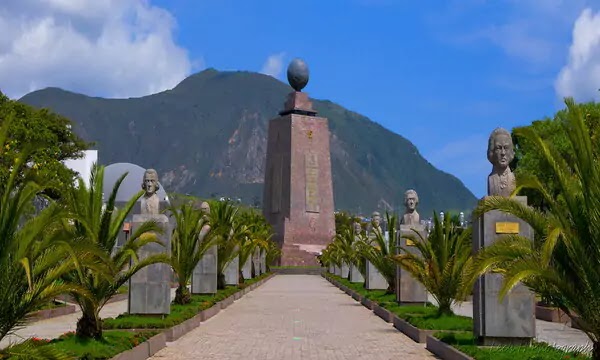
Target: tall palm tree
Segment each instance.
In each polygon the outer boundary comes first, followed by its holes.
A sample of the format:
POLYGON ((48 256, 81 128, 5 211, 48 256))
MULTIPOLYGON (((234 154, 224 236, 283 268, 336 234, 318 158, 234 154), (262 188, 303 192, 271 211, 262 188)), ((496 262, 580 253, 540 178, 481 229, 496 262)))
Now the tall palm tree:
POLYGON ((208 249, 214 245, 214 238, 210 231, 203 239, 201 236, 202 228, 209 223, 208 219, 204 217, 204 214, 190 203, 184 203, 177 207, 170 207, 169 209, 173 217, 175 217, 175 225, 171 242, 170 264, 177 276, 178 284, 174 301, 177 304, 186 304, 191 302, 191 297, 187 286, 191 279, 194 270, 208 249))
POLYGON ((386 213, 386 218, 388 226, 388 240, 386 240, 385 234, 378 232, 373 232, 374 236, 369 239, 365 239, 357 244, 359 253, 375 267, 388 283, 387 293, 395 293, 395 287, 396 265, 393 258, 395 254, 395 240, 397 237, 397 216, 386 213))
POLYGON ((470 283, 465 281, 472 262, 472 255, 471 228, 464 229, 455 225, 450 214, 446 215, 442 223, 434 211, 434 228, 427 238, 414 228, 413 233, 404 237, 411 240, 419 253, 412 253, 405 247, 400 247, 401 253, 393 258, 397 264, 407 271, 418 281, 422 283, 427 290, 434 297, 438 304, 438 314, 452 314, 451 307, 453 303, 462 301, 471 290, 470 283))
POLYGON ((165 254, 153 255, 139 261, 137 253, 145 244, 160 242, 154 233, 162 233, 162 229, 153 221, 149 221, 139 226, 119 250, 115 248, 119 234, 122 230, 126 217, 131 211, 136 202, 143 194, 142 190, 131 198, 120 210, 115 207, 116 194, 127 173, 123 174, 116 182, 106 204, 104 204, 102 194, 104 174, 104 166, 93 165, 89 188, 80 177, 77 187, 73 187, 64 198, 69 220, 64 222, 65 235, 77 244, 83 244, 94 248, 101 266, 72 273, 68 278, 69 281, 87 290, 89 297, 84 297, 77 293, 72 293, 73 297, 81 309, 82 315, 77 323, 76 334, 80 337, 102 338, 102 328, 99 312, 109 299, 117 293, 119 288, 127 282, 138 271, 149 265, 161 262, 168 263, 170 258, 165 254))
POLYGON ((550 300, 572 318, 578 315, 582 329, 593 343, 593 358, 600 360, 600 164, 594 154, 590 134, 580 111, 572 99, 568 98, 564 100, 568 110, 560 122, 568 138, 568 145, 572 150, 573 157, 568 161, 550 144, 546 142, 531 128, 519 128, 514 130, 515 135, 526 138, 542 156, 558 186, 559 197, 552 196, 549 186, 541 181, 535 174, 518 179, 518 186, 514 193, 526 188, 534 190, 542 196, 547 207, 545 212, 520 203, 513 198, 489 197, 481 201, 474 214, 479 215, 491 210, 498 210, 515 215, 528 223, 536 233, 534 241, 515 235, 508 235, 499 239, 491 246, 483 250, 477 260, 477 268, 480 273, 490 270, 500 272, 505 279, 501 292, 502 297, 520 281, 537 293, 550 300))
MULTIPOLYGON (((64 214, 61 208, 53 203, 34 217, 30 217, 34 198, 45 189, 29 179, 24 162, 30 149, 21 149, 21 155, 12 166, 7 181, 0 183, 0 339, 1 340, 26 323, 28 314, 66 292, 75 291, 85 297, 85 291, 74 285, 60 281, 63 275, 75 269, 77 256, 83 262, 88 254, 78 253, 57 235, 57 226, 64 214), (25 179, 17 179, 22 171, 25 175, 25 179)), ((13 355, 31 358, 57 359, 64 358, 64 354, 47 348, 38 348, 28 341, 21 344, 10 346, 0 351, 0 358, 13 355)), ((11 121, 11 117, 3 119, 0 129, 0 157, 4 150, 11 121)))

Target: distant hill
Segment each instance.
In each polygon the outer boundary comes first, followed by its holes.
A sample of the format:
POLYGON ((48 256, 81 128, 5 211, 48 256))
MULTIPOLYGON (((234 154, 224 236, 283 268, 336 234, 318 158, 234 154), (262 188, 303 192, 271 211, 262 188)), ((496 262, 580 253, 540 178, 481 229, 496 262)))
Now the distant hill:
MULTIPOLYGON (((74 121, 74 129, 84 140, 96 142, 100 163, 131 162, 147 168, 157 168, 162 183, 168 191, 193 194, 204 197, 226 196, 241 197, 244 203, 257 204, 262 202, 263 173, 265 162, 267 121, 279 113, 291 87, 269 76, 248 72, 224 72, 208 69, 187 78, 171 90, 139 98, 121 99, 108 99, 91 97, 54 88, 47 88, 26 95, 20 100, 33 106, 48 108, 74 121)), ((329 118, 335 204, 337 209, 367 214, 376 209, 384 210, 388 206, 401 207, 404 191, 410 188, 417 189, 421 202, 419 209, 421 214, 428 216, 432 210, 468 210, 475 204, 476 198, 457 178, 435 168, 421 156, 417 148, 409 141, 361 115, 328 101, 313 100, 319 115, 329 118)))

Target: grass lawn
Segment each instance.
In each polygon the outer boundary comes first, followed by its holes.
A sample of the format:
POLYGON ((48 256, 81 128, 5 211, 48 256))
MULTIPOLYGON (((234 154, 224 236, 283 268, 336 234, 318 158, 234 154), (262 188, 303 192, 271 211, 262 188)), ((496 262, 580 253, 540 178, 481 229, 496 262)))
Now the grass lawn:
POLYGON ((475 340, 472 333, 447 333, 442 332, 434 334, 434 336, 446 343, 450 344, 464 353, 478 360, 512 360, 517 359, 544 360, 567 359, 591 359, 588 355, 575 351, 564 351, 550 346, 544 343, 535 343, 530 346, 510 346, 480 347, 476 345, 475 340))
POLYGON ((123 331, 105 331, 101 340, 85 339, 78 338, 72 333, 62 334, 59 338, 48 341, 42 340, 37 340, 40 346, 53 348, 65 354, 72 356, 76 359, 94 360, 109 359, 122 352, 133 348, 159 332, 155 331, 133 332, 123 331))

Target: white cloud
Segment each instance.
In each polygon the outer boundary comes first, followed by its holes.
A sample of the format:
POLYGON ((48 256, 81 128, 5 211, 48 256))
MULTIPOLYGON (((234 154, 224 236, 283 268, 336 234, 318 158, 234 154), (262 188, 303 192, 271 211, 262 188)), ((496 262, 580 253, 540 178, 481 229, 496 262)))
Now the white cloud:
POLYGON ((569 58, 567 64, 563 67, 558 76, 555 85, 556 93, 561 97, 571 96, 580 101, 588 101, 594 99, 600 99, 600 93, 598 90, 600 87, 600 11, 594 14, 591 9, 584 9, 575 22, 572 34, 572 42, 569 51, 569 58))
POLYGON ((281 75, 283 69, 284 63, 285 52, 281 52, 279 53, 270 55, 265 62, 260 72, 267 75, 277 78, 281 75))
POLYGON ((142 96, 171 88, 192 72, 192 62, 189 58, 186 50, 176 44, 173 39, 176 21, 168 11, 150 4, 148 0, 3 0, 0 10, 0 70, 0 89, 12 98, 19 97, 30 91, 50 86, 54 86, 95 96, 122 97, 142 96))

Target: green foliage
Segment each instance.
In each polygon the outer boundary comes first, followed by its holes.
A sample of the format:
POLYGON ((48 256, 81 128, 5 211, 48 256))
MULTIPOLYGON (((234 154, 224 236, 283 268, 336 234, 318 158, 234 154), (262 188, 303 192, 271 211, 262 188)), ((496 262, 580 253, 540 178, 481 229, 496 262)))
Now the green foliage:
POLYGON ((66 118, 44 109, 38 110, 21 102, 13 101, 0 92, 0 122, 10 121, 10 125, 0 158, 0 182, 6 182, 10 175, 9 166, 14 163, 17 156, 22 155, 22 150, 34 145, 27 153, 20 170, 16 182, 19 183, 25 180, 25 171, 28 179, 44 186, 42 190, 45 194, 57 199, 64 190, 71 186, 76 174, 61 162, 66 159, 79 157, 88 145, 70 130, 71 122, 66 118))
POLYGON ((335 212, 334 217, 335 215, 335 224, 336 234, 340 234, 345 231, 348 230, 352 230, 352 229, 354 218, 351 214, 350 214, 346 212, 342 211, 340 212, 335 212))
POLYGON ((446 343, 451 345, 466 354, 478 360, 510 360, 519 359, 542 360, 569 359, 582 359, 580 360, 590 359, 590 357, 580 351, 568 349, 563 350, 552 347, 544 343, 535 343, 530 346, 501 346, 485 347, 477 346, 476 340, 473 336, 472 332, 468 333, 454 332, 440 332, 433 335, 446 343))
POLYGON ((269 242, 273 234, 271 226, 266 220, 264 216, 251 209, 247 209, 241 213, 240 220, 246 227, 246 231, 240 240, 239 260, 240 268, 240 283, 244 283, 244 279, 241 267, 249 260, 251 261, 251 275, 254 275, 258 272, 254 268, 254 263, 250 260, 256 251, 262 251, 269 248, 269 242))
MULTIPOLYGON (((246 72, 220 72, 213 69, 207 69, 184 80, 172 90, 146 97, 133 99, 104 99, 79 95, 54 88, 34 92, 25 96, 22 101, 38 107, 47 107, 75 121, 81 134, 96 142, 103 161, 108 164, 125 160, 138 164, 151 164, 161 174, 168 174, 172 181, 162 183, 169 190, 204 197, 239 196, 247 204, 259 204, 262 200, 262 173, 259 159, 264 156, 263 147, 255 144, 264 144, 268 123, 282 108, 290 89, 288 85, 264 75, 246 72), (177 139, 173 146, 148 146, 142 144, 163 144, 166 139, 177 139)), ((337 208, 363 214, 378 207, 382 198, 390 204, 402 204, 405 190, 419 184, 418 192, 422 200, 420 207, 421 213, 429 213, 435 209, 470 209, 476 204, 476 198, 457 178, 433 167, 410 141, 363 116, 331 102, 312 99, 318 114, 328 118, 332 141, 331 156, 335 203, 337 208)))
MULTIPOLYGON (((64 214, 61 207, 53 203, 34 217, 29 216, 33 199, 42 191, 41 187, 31 180, 31 172, 26 169, 25 163, 30 156, 31 146, 25 146, 11 164, 6 177, 0 184, 0 340, 25 323, 28 314, 49 302, 60 294, 69 291, 77 292, 81 296, 87 295, 81 288, 61 281, 62 276, 76 268, 76 258, 85 265, 88 255, 76 251, 58 237, 58 225, 64 214)), ((5 153, 12 119, 5 119, 0 126, 0 157, 5 153)), ((26 344, 12 350, 27 352, 30 347, 26 344)))
POLYGON ((106 331, 101 339, 81 338, 72 333, 65 334, 45 345, 41 345, 39 349, 50 349, 57 350, 68 353, 79 359, 94 360, 109 359, 122 352, 129 350, 157 334, 157 331, 130 332, 125 331, 106 331))
POLYGON ((401 247, 401 253, 394 257, 395 262, 408 272, 417 280, 422 283, 427 290, 436 300, 439 305, 440 314, 452 314, 451 305, 462 300, 470 292, 472 283, 468 273, 472 264, 471 247, 471 228, 464 229, 453 224, 452 216, 449 212, 442 223, 435 212, 434 215, 434 228, 426 239, 416 230, 406 238, 412 241, 418 252, 413 254, 408 247, 401 247))
POLYGON ((210 231, 206 234, 201 234, 204 226, 209 226, 208 218, 198 209, 193 205, 189 203, 183 203, 176 207, 170 207, 170 211, 175 220, 175 227, 172 234, 171 243, 170 265, 177 277, 178 285, 176 292, 175 303, 180 304, 188 303, 191 299, 187 286, 191 279, 194 270, 206 251, 215 244, 214 238, 210 231))
POLYGON ((122 230, 124 221, 136 202, 142 196, 143 190, 135 195, 120 209, 115 208, 115 200, 120 185, 127 174, 123 174, 117 181, 104 205, 102 192, 103 188, 104 167, 93 165, 89 188, 80 177, 78 187, 72 187, 66 194, 64 198, 69 221, 63 221, 64 237, 72 240, 75 246, 87 249, 97 257, 97 263, 93 266, 89 265, 84 269, 70 274, 68 281, 87 290, 90 296, 84 297, 76 293, 71 294, 83 312, 77 324, 77 334, 81 337, 92 337, 99 339, 102 335, 101 321, 99 317, 99 312, 109 299, 137 272, 146 266, 159 262, 168 263, 170 258, 164 254, 149 256, 139 261, 137 254, 141 247, 150 243, 160 243, 155 234, 162 233, 162 229, 153 221, 142 224, 134 231, 120 249, 115 248, 119 234, 122 230))
MULTIPOLYGON (((570 145, 567 132, 564 128, 569 109, 563 109, 556 113, 553 118, 546 118, 537 121, 533 121, 531 125, 514 129, 513 134, 513 141, 515 145, 515 159, 511 165, 514 169, 517 179, 534 175, 545 185, 550 193, 555 197, 559 195, 560 187, 552 169, 545 159, 544 154, 539 151, 537 145, 526 136, 520 136, 521 130, 528 129, 535 132, 545 143, 552 144, 555 151, 559 154, 570 164, 574 161, 573 149, 570 145)), ((596 159, 600 153, 600 103, 589 102, 587 103, 574 105, 582 115, 585 124, 588 130, 592 145, 591 151, 596 159)), ((523 189, 522 194, 528 196, 529 205, 544 209, 548 207, 541 193, 528 189, 523 189)))
POLYGON ((532 174, 518 178, 518 189, 525 188, 535 191, 543 198, 546 211, 527 206, 511 198, 489 197, 480 203, 475 212, 476 216, 495 209, 515 215, 531 225, 536 234, 534 241, 517 235, 504 236, 481 252, 476 263, 478 272, 493 271, 503 274, 505 281, 501 290, 501 295, 505 294, 520 281, 572 317, 578 313, 583 330, 593 343, 593 359, 600 359, 600 265, 600 167, 595 150, 598 144, 593 141, 594 133, 587 127, 580 107, 576 106, 572 99, 566 99, 567 111, 560 116, 561 128, 567 136, 567 145, 570 149, 570 156, 563 155, 552 143, 544 139, 531 127, 515 129, 515 135, 528 141, 538 153, 554 182, 547 182, 543 174, 532 174))

